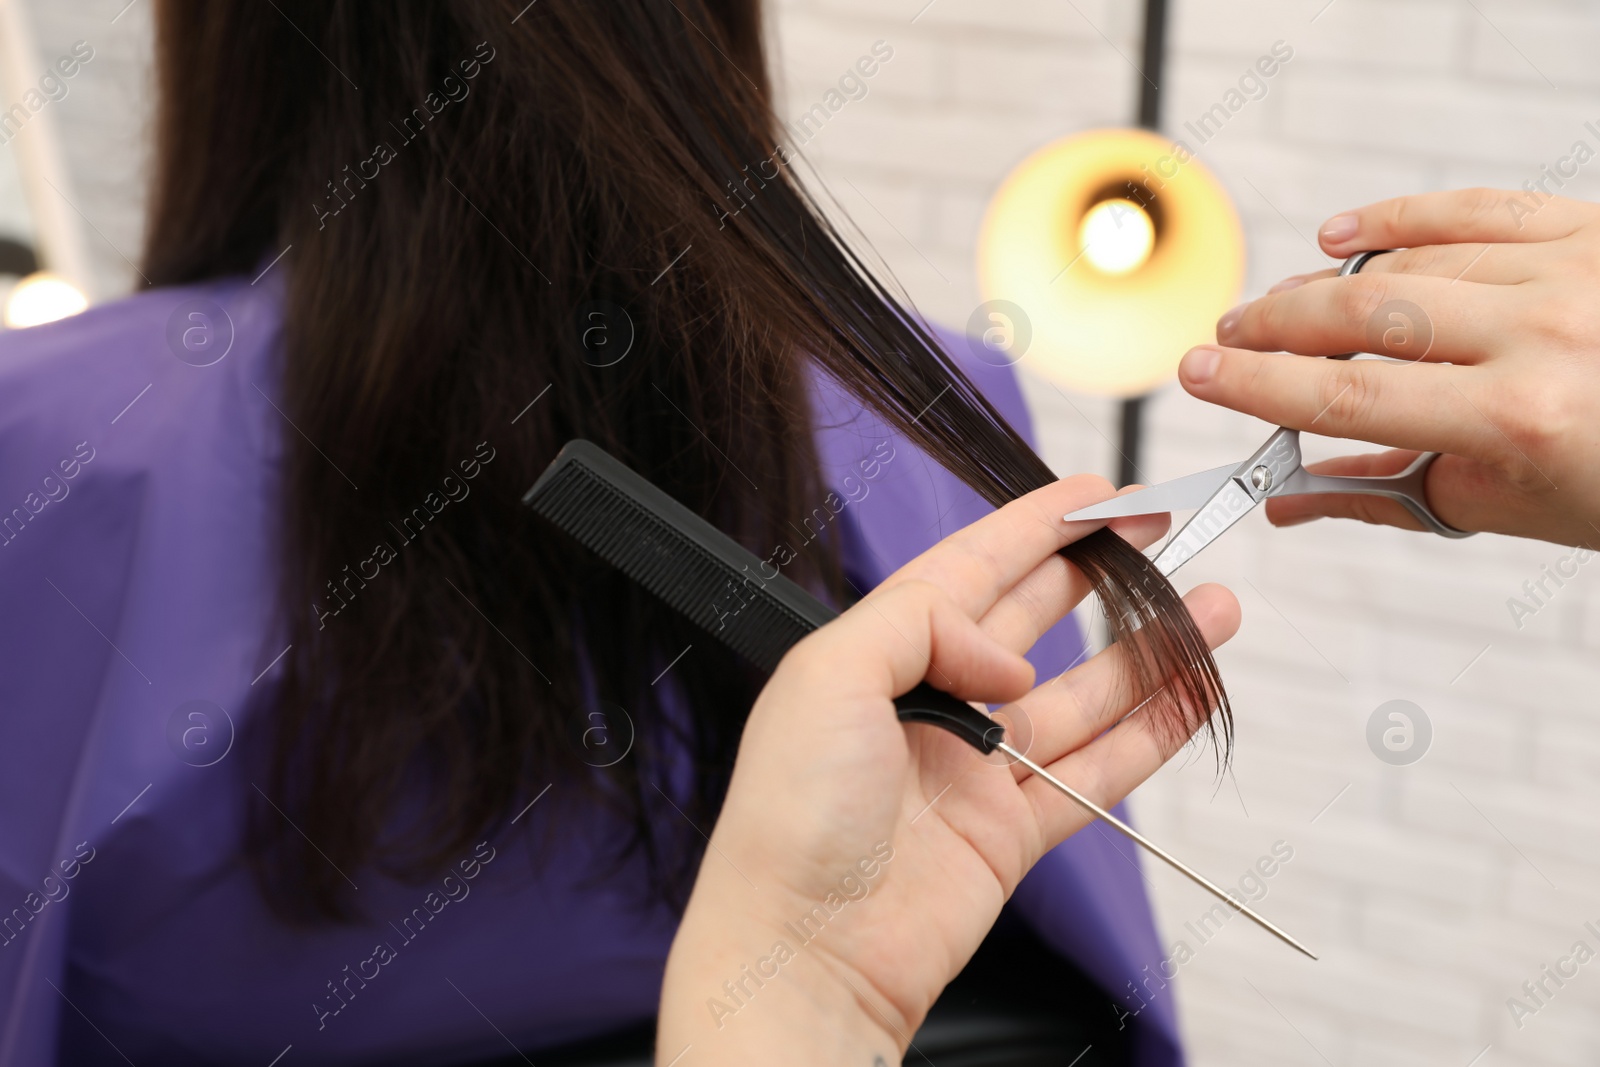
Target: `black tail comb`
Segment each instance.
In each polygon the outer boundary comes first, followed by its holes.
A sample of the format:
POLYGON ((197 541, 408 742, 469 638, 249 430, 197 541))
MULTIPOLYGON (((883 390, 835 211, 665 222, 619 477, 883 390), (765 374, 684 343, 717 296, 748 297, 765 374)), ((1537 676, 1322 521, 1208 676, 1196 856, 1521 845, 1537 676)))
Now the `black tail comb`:
MULTIPOLYGON (((768 578, 754 555, 592 442, 576 439, 568 442, 524 497, 523 502, 755 666, 770 674, 785 654, 806 635, 837 617, 837 613, 781 574, 768 578)), ((900 720, 940 726, 987 755, 1004 739, 1004 727, 973 706, 923 683, 894 700, 900 720)))

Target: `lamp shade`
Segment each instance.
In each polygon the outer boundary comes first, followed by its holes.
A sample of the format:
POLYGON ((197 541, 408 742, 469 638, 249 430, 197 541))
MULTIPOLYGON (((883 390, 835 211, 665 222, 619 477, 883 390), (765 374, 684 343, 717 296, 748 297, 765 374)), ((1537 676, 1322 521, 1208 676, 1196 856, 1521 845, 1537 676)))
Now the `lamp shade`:
POLYGON ((1214 321, 1238 300, 1245 264, 1239 218, 1224 188, 1183 145, 1144 130, 1097 130, 1057 141, 1028 157, 1009 174, 989 205, 980 234, 977 271, 984 298, 1022 311, 1032 332, 1019 361, 1058 384, 1083 392, 1122 397, 1141 395, 1170 379, 1187 348, 1214 340, 1214 321))

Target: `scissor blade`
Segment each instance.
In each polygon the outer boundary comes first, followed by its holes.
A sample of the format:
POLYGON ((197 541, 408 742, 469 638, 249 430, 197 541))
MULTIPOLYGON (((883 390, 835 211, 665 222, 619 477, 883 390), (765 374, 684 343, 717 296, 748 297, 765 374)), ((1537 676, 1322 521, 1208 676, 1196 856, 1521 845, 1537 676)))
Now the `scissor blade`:
POLYGON ((1191 518, 1155 557, 1154 564, 1168 578, 1185 562, 1197 554, 1254 508, 1258 502, 1236 481, 1231 479, 1208 501, 1191 518))
POLYGON ((1063 517, 1065 521, 1101 520, 1134 515, 1161 513, 1195 508, 1212 498, 1238 467, 1237 462, 1182 477, 1080 509, 1063 517))

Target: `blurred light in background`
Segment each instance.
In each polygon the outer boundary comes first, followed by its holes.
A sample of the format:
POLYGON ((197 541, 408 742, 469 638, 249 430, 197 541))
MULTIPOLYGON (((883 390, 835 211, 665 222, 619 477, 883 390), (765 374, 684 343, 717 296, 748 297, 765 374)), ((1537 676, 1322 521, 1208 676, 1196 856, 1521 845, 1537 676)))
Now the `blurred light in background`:
POLYGON ((79 313, 88 306, 87 298, 82 292, 66 280, 48 272, 35 272, 21 279, 14 285, 6 299, 4 313, 4 325, 9 328, 22 328, 54 321, 79 313))
POLYGON ((1003 299, 1019 305, 1030 318, 1034 337, 1021 362, 1062 387, 1119 398, 1139 396, 1170 380, 1187 348, 1214 340, 1214 321, 1237 301, 1243 280, 1244 250, 1240 220, 1225 190, 1199 161, 1166 138, 1143 130, 1107 129, 1057 140, 1030 156, 1010 173, 988 207, 978 245, 979 282, 985 300, 1003 299))

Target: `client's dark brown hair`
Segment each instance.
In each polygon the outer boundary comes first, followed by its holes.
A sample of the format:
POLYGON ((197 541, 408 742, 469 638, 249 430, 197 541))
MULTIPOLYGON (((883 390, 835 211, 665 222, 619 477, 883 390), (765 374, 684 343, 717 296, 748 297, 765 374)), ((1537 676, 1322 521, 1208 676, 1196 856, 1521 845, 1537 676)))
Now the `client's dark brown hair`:
MULTIPOLYGON (((589 437, 763 556, 798 530, 824 496, 807 397, 808 374, 817 367, 996 506, 1055 478, 906 307, 840 239, 797 178, 768 87, 758 0, 163 0, 158 6, 158 132, 145 274, 158 286, 260 271, 288 248, 264 284, 284 284, 280 406, 291 420, 281 487, 281 628, 290 649, 270 690, 261 787, 282 814, 257 797, 247 847, 269 900, 290 916, 348 916, 343 874, 361 866, 417 878, 466 853, 553 782, 546 804, 571 829, 591 805, 607 805, 633 830, 611 844, 617 861, 643 850, 655 893, 682 900, 702 845, 658 789, 703 829, 715 819, 745 717, 763 679, 520 506, 519 498, 567 439, 589 437), (624 708, 636 734, 630 757, 599 771, 580 740, 606 703, 624 708), (608 365, 583 341, 597 300, 627 310, 635 337, 626 357, 608 365)), ((1231 723, 1218 672, 1201 635, 1172 586, 1128 543, 1103 530, 1063 550, 1092 583, 1146 690, 1165 689, 1143 709, 1175 744, 1217 715, 1225 753, 1231 723)), ((795 579, 848 599, 834 537, 823 537, 786 569, 795 579)))

